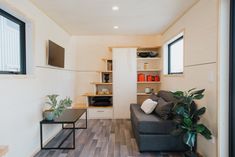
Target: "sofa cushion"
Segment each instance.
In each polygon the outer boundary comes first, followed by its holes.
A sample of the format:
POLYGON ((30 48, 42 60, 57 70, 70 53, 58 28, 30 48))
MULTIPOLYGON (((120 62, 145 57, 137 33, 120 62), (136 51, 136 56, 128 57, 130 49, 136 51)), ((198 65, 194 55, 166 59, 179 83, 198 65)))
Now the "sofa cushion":
POLYGON ((170 102, 177 103, 179 100, 176 99, 172 93, 173 92, 168 91, 160 90, 157 95, 159 97, 163 98, 165 101, 170 102))
POLYGON ((162 120, 161 118, 154 114, 150 114, 148 115, 143 112, 138 104, 131 104, 130 108, 131 112, 131 119, 135 129, 140 133, 143 134, 170 134, 175 127, 175 123, 171 120, 162 120))
POLYGON ((163 99, 161 97, 158 101, 158 104, 154 111, 159 117, 165 120, 172 118, 171 117, 172 108, 174 107, 174 106, 173 102, 167 102, 163 99))
POLYGON ((150 99, 146 99, 141 106, 141 109, 147 114, 149 114, 153 112, 156 107, 158 103, 157 102, 150 99))
POLYGON ((159 99, 159 97, 154 93, 153 93, 149 96, 149 100, 150 99, 157 102, 159 99))

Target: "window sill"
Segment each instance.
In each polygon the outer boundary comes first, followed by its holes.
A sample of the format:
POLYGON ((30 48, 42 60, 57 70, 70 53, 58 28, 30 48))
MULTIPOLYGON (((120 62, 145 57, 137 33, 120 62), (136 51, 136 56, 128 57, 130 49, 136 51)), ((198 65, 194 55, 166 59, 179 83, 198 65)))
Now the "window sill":
POLYGON ((21 74, 16 74, 18 75, 14 74, 1 74, 0 76, 0 80, 9 79, 13 79, 11 80, 16 79, 31 79, 36 78, 35 75, 25 74, 27 75, 21 74))
POLYGON ((184 77, 184 74, 165 74, 162 76, 167 77, 184 77))

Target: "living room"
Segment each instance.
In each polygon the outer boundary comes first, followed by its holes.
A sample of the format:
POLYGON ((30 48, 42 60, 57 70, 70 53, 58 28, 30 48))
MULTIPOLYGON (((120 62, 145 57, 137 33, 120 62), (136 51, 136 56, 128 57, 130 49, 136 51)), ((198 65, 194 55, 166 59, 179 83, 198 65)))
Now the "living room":
MULTIPOLYGON (((0 50, 0 75, 1 99, 0 122, 1 126, 0 133, 0 152, 8 157, 49 156, 172 156, 184 156, 187 151, 191 152, 187 144, 183 144, 187 150, 178 151, 174 145, 170 148, 168 140, 161 142, 166 144, 163 150, 161 143, 152 150, 144 149, 151 147, 151 142, 147 143, 139 141, 134 132, 131 118, 130 104, 136 103, 140 105, 151 96, 150 91, 154 90, 155 95, 161 91, 187 91, 193 88, 197 90, 205 89, 203 96, 200 100, 194 99, 199 109, 205 106, 206 110, 198 123, 203 124, 210 130, 211 135, 209 140, 198 133, 193 151, 204 157, 224 157, 229 156, 233 157, 229 131, 229 103, 232 99, 229 93, 229 63, 233 64, 228 56, 232 48, 228 45, 231 39, 229 31, 230 22, 230 0, 182 0, 178 1, 164 0, 106 0, 99 1, 79 0, 66 1, 62 0, 0 0, 0 17, 9 19, 19 26, 21 34, 24 25, 24 41, 24 56, 21 53, 20 70, 11 65, 13 70, 4 70, 3 63, 5 56, 4 41, 8 39, 4 35, 3 26, 0 25, 1 37, 0 50), (41 150, 40 144, 43 140, 43 146, 62 131, 61 125, 48 125, 43 128, 44 137, 40 140, 40 122, 45 118, 43 114, 48 97, 46 96, 57 94, 59 100, 68 97, 72 100, 72 108, 82 108, 87 114, 87 128, 75 130, 75 150, 41 150), (63 66, 54 65, 49 61, 52 44, 63 51, 63 66), (111 106, 93 107, 90 102, 95 99, 110 97, 111 106), (169 47, 176 43, 181 43, 181 57, 169 53, 169 47), (170 64, 171 59, 176 59, 175 64, 170 64), (174 70, 174 65, 180 65, 179 69, 174 70), (110 134, 110 138, 106 139, 106 134, 110 134), (147 76, 151 76, 148 83, 147 76), (144 81, 140 80, 144 75, 144 81), (101 134, 103 138, 98 138, 101 134)), ((85 113, 81 118, 81 123, 85 124, 85 113)), ((73 141, 70 136, 67 141, 73 141)), ((54 56, 59 57, 58 53, 54 56)), ((234 127, 231 123, 230 128, 234 127)))

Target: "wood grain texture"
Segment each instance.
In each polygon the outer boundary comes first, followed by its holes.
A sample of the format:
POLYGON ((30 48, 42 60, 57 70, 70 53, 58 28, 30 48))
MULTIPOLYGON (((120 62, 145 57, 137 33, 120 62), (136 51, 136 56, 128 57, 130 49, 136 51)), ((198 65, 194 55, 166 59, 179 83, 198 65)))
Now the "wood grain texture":
MULTIPOLYGON (((137 144, 132 131, 131 124, 130 120, 88 120, 88 128, 84 130, 76 130, 76 149, 72 150, 42 150, 34 157, 182 157, 182 153, 153 152, 149 152, 141 153, 138 150, 137 144)), ((68 133, 68 130, 62 130, 54 139, 49 145, 55 145, 61 141, 61 137, 68 133)), ((62 146, 70 146, 72 142, 71 136, 62 146)))

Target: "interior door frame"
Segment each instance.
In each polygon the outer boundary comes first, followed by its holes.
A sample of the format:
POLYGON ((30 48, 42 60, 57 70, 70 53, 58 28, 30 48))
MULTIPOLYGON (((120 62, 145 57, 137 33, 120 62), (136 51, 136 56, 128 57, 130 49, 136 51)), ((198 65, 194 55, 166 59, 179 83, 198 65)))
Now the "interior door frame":
POLYGON ((229 66, 229 106, 229 155, 230 157, 234 157, 235 155, 235 4, 234 0, 230 0, 230 41, 229 66))

